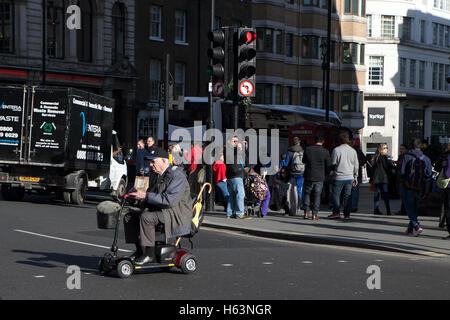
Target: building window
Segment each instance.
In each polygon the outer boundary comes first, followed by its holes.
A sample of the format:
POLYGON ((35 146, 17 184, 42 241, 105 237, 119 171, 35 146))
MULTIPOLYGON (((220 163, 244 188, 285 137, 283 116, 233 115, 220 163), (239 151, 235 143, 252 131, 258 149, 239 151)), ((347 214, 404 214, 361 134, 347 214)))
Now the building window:
POLYGON ((64 1, 60 0, 47 1, 47 53, 50 58, 64 59, 64 27, 65 29, 64 16, 65 13, 64 8, 64 1))
POLYGON ((364 65, 365 61, 365 44, 360 44, 360 65, 364 65))
POLYGON ((399 82, 400 87, 406 87, 406 59, 404 58, 400 58, 399 62, 400 80, 400 84, 399 82))
POLYGON ((424 89, 425 87, 425 61, 420 61, 419 64, 419 87, 420 89, 424 89))
MULTIPOLYGON (((359 10, 359 0, 345 0, 345 5, 344 12, 348 14, 359 15, 360 15, 359 10)), ((365 12, 363 13, 362 11, 362 15, 364 15, 365 12)), ((365 7, 364 10, 365 11, 365 7)))
POLYGON ((161 27, 162 15, 162 7, 158 6, 151 6, 150 9, 150 38, 159 39, 161 39, 162 35, 161 27))
POLYGON ((280 54, 284 53, 282 51, 283 46, 282 45, 282 31, 278 30, 276 30, 274 31, 275 43, 275 52, 276 54, 280 54))
POLYGON ((438 44, 438 24, 436 23, 432 23, 433 39, 432 43, 436 45, 438 44))
POLYGON ((292 87, 290 87, 286 86, 288 87, 284 87, 283 98, 283 104, 287 105, 291 105, 292 103, 292 87))
POLYGON ((82 0, 77 2, 81 10, 81 29, 77 31, 77 57, 79 61, 88 62, 92 62, 92 51, 93 27, 93 23, 92 4, 90 0, 82 0))
POLYGON ((420 39, 421 43, 425 43, 426 41, 426 20, 421 20, 420 25, 421 34, 420 39))
MULTIPOLYGON (((445 78, 446 80, 449 77, 450 77, 450 65, 446 65, 445 68, 445 76, 446 74, 445 78)), ((445 79, 444 83, 445 83, 445 91, 449 91, 449 84, 445 79)))
POLYGON ((121 62, 125 54, 125 11, 124 4, 120 3, 115 3, 113 7, 112 14, 113 31, 112 50, 112 64, 116 64, 117 62, 121 62))
POLYGON ((266 104, 271 104, 273 103, 272 98, 272 86, 267 84, 265 84, 264 87, 264 98, 263 103, 266 104))
POLYGON ((275 104, 280 105, 282 104, 282 86, 280 85, 275 85, 275 104))
POLYGON ((307 87, 303 87, 305 88, 301 88, 301 105, 304 106, 316 108, 318 105, 318 90, 317 88, 307 87))
POLYGON ((445 66, 443 64, 439 64, 439 79, 438 77, 439 85, 439 90, 442 91, 444 90, 444 83, 445 79, 444 78, 444 70, 445 66))
POLYGON ((161 74, 161 60, 156 59, 152 59, 151 61, 150 59, 149 81, 150 86, 149 99, 154 101, 158 101, 159 99, 160 90, 161 74))
POLYGON ((273 32, 275 32, 271 29, 265 29, 264 35, 263 40, 264 38, 264 49, 263 47, 264 52, 274 53, 273 52, 273 32))
POLYGON ((302 47, 303 48, 302 52, 302 56, 303 58, 307 58, 318 59, 319 39, 319 37, 315 36, 303 36, 302 47))
POLYGON ((287 57, 292 57, 293 55, 293 34, 286 33, 285 36, 285 53, 287 57))
POLYGON ((412 36, 411 34, 412 18, 408 17, 403 17, 402 34, 402 40, 411 40, 412 36))
POLYGON ((432 90, 438 90, 437 80, 438 76, 438 70, 439 68, 438 63, 433 63, 432 80, 432 90))
POLYGON ((367 15, 367 37, 372 37, 372 19, 373 19, 372 15, 367 15))
POLYGON ((343 63, 348 64, 356 64, 357 62, 357 54, 358 44, 356 43, 343 43, 343 63))
POLYGON ((381 19, 381 35, 383 38, 392 39, 394 38, 395 32, 395 17, 393 16, 382 16, 381 19))
POLYGON ((13 53, 14 51, 14 5, 12 0, 2 0, 0 3, 0 53, 13 53))
POLYGON ((413 87, 412 88, 416 87, 416 60, 411 59, 410 62, 410 66, 409 83, 409 87, 413 87))
POLYGON ((186 41, 186 12, 184 11, 176 11, 175 14, 175 41, 185 43, 186 41))
POLYGON ((175 73, 174 77, 175 79, 175 83, 174 92, 177 97, 186 95, 185 94, 185 71, 186 65, 183 63, 175 63, 175 73))
POLYGON ((361 112, 363 101, 363 94, 362 92, 354 91, 343 91, 342 94, 342 111, 345 112, 361 112))
POLYGON ((369 59, 369 72, 368 79, 369 85, 383 85, 384 69, 384 57, 382 56, 370 56, 369 59))

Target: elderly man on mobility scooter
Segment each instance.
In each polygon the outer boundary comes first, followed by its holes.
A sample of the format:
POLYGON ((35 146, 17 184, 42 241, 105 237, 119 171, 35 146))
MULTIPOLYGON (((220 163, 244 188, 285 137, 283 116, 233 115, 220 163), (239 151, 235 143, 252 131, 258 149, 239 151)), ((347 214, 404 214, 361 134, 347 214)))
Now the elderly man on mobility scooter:
POLYGON ((129 194, 136 198, 141 199, 145 199, 147 210, 141 213, 129 212, 124 218, 125 238, 127 243, 135 243, 137 251, 130 256, 135 266, 141 266, 156 262, 155 251, 155 232, 156 228, 160 223, 164 224, 164 229, 167 240, 182 235, 184 226, 189 226, 192 218, 192 200, 190 196, 190 187, 186 177, 181 168, 171 165, 167 151, 159 148, 151 152, 145 159, 150 160, 150 165, 154 173, 158 175, 155 184, 148 189, 147 192, 139 191, 129 194))

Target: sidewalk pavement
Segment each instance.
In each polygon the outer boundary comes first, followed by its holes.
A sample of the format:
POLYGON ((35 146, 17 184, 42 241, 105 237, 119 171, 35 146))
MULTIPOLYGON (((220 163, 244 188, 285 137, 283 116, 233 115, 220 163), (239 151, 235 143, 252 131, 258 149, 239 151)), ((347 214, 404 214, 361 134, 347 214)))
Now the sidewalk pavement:
MULTIPOLYGON (((346 221, 342 219, 330 219, 326 217, 332 212, 323 206, 319 212, 319 220, 303 219, 303 215, 294 217, 288 216, 283 216, 283 211, 278 212, 270 211, 266 217, 260 218, 254 216, 250 219, 227 219, 223 207, 215 205, 215 211, 205 212, 204 220, 202 225, 207 227, 237 231, 259 236, 287 240, 311 243, 346 246, 423 255, 437 257, 450 255, 450 240, 443 239, 448 235, 447 230, 438 227, 439 217, 419 216, 419 221, 424 229, 420 237, 413 237, 405 234, 409 220, 407 216, 394 214, 400 210, 400 199, 389 200, 394 216, 382 216, 373 214, 373 193, 369 189, 369 185, 361 185, 360 192, 359 209, 357 213, 352 213, 350 221, 346 221)), ((384 203, 381 199, 381 211, 384 212, 384 203)))

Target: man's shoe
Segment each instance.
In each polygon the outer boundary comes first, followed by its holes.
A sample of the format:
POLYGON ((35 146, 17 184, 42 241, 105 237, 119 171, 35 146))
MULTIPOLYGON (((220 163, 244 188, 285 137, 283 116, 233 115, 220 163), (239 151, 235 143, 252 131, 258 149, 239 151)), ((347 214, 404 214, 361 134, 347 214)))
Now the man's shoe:
POLYGON ((313 215, 312 219, 316 221, 320 219, 319 218, 318 215, 313 215))
POLYGON ((139 258, 141 255, 142 257, 142 252, 135 251, 135 252, 128 257, 133 263, 137 258, 139 258))
POLYGON ((236 219, 242 219, 240 220, 245 219, 251 219, 251 217, 244 215, 239 215, 241 216, 236 216, 236 219))
POLYGON ((340 214, 338 213, 334 213, 330 215, 327 217, 330 219, 336 219, 340 218, 340 214))
POLYGON ((143 255, 138 258, 134 260, 134 264, 138 266, 142 266, 147 264, 154 263, 156 258, 145 255, 143 255))
POLYGON ((306 219, 310 219, 310 214, 308 213, 304 213, 303 218, 306 219))
POLYGON ((349 221, 350 220, 350 216, 344 216, 344 221, 349 221))
POLYGON ((414 228, 412 234, 414 237, 418 237, 420 234, 421 232, 422 234, 423 228, 421 226, 417 226, 419 227, 414 228))

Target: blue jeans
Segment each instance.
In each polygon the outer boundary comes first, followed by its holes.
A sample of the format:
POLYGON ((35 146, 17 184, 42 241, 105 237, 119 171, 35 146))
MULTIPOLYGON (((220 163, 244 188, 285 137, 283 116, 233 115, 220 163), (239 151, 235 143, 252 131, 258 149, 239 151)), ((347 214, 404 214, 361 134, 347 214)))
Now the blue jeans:
POLYGON ((227 179, 228 183, 229 199, 227 207, 227 216, 231 216, 234 214, 237 216, 242 216, 244 213, 244 205, 245 193, 243 181, 243 178, 237 177, 238 178, 227 179))
POLYGON ((297 184, 297 192, 299 196, 299 200, 301 201, 303 197, 302 196, 302 189, 304 181, 304 178, 302 174, 293 174, 292 176, 295 180, 297 184))
POLYGON ((408 228, 411 230, 411 227, 417 228, 420 225, 418 221, 418 207, 419 201, 421 197, 421 191, 413 190, 406 188, 404 188, 404 201, 406 211, 410 221, 408 228))
POLYGON ((391 212, 390 208, 389 195, 389 186, 388 184, 380 183, 381 184, 376 184, 376 191, 374 194, 374 210, 375 210, 379 209, 379 205, 380 195, 384 201, 387 213, 388 214, 392 213, 391 212))
POLYGON ((305 213, 309 213, 310 211, 311 206, 310 205, 311 193, 315 194, 314 195, 313 199, 312 212, 313 215, 317 215, 317 214, 320 209, 321 195, 323 187, 323 182, 319 182, 305 181, 304 188, 304 200, 305 210, 304 208, 305 213))
POLYGON ((229 200, 229 193, 226 181, 221 181, 216 184, 216 188, 220 191, 222 198, 222 199, 224 203, 224 207, 227 208, 229 200))
POLYGON ((343 196, 342 205, 344 209, 344 216, 349 216, 350 214, 350 210, 348 205, 347 204, 351 195, 352 187, 353 180, 334 180, 333 185, 333 213, 340 213, 340 207, 341 203, 340 202, 341 193, 343 192, 343 196))

